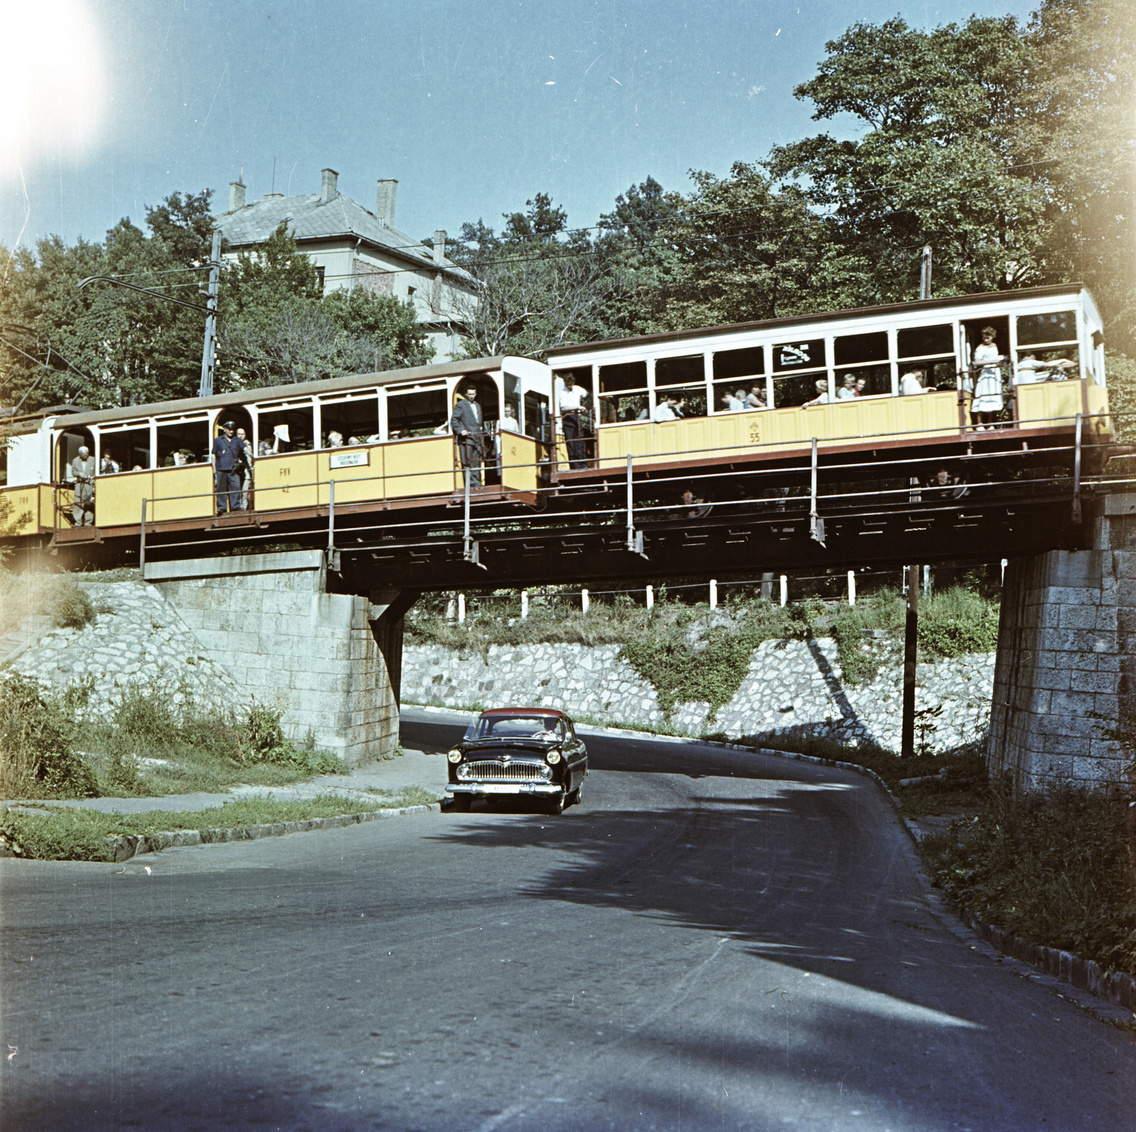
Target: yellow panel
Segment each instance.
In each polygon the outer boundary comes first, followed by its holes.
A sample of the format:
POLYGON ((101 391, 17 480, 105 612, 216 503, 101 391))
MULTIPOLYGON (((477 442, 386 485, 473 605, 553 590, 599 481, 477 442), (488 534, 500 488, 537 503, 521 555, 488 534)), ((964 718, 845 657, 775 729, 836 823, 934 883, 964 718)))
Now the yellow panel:
POLYGON ((880 404, 894 406, 894 411, 886 425, 881 421, 875 432, 904 433, 903 439, 913 439, 917 437, 949 438, 952 432, 957 434, 959 430, 958 390, 921 395, 886 399, 880 404))
POLYGON ((40 485, 28 485, 0 490, 0 534, 4 537, 17 537, 39 533, 40 501, 40 485))
POLYGON ((1077 413, 1082 412, 1082 386, 1080 380, 1069 380, 1022 385, 1018 387, 1019 418, 1025 427, 1042 427, 1046 421, 1056 423, 1061 422, 1068 426, 1074 423, 1077 413))
POLYGON ((41 530, 52 530, 56 525, 54 489, 51 484, 41 484, 38 489, 39 493, 39 523, 41 530))
POLYGON ((335 504, 376 500, 384 498, 384 449, 378 446, 352 446, 345 448, 320 452, 320 504, 327 504, 329 497, 328 480, 335 480, 335 504), (331 468, 332 457, 347 453, 353 458, 363 457, 368 461, 364 464, 338 468, 331 468))
POLYGON ((318 453, 302 452, 256 458, 254 466, 254 505, 257 512, 317 506, 318 500, 318 453))
POLYGON ((1114 433, 1113 421, 1111 420, 1107 389, 1090 381, 1087 388, 1089 411, 1092 416, 1090 423, 1092 433, 1099 438, 1112 438, 1114 433))
POLYGON ((506 431, 500 433, 502 472, 502 486, 510 490, 535 491, 539 483, 539 471, 540 447, 536 441, 529 437, 506 431))
POLYGON ((457 490, 462 479, 455 469, 455 447, 452 436, 443 436, 401 441, 387 447, 385 458, 387 498, 401 498, 448 493, 457 490))
POLYGON ((215 510, 213 468, 207 464, 195 464, 191 466, 156 469, 153 473, 155 498, 147 505, 147 521, 168 521, 181 519, 211 517, 215 510))
MULTIPOLYGON (((140 525, 142 499, 154 499, 154 475, 151 470, 95 477, 95 523, 100 527, 140 525)), ((147 515, 149 519, 150 513, 148 504, 147 515)))

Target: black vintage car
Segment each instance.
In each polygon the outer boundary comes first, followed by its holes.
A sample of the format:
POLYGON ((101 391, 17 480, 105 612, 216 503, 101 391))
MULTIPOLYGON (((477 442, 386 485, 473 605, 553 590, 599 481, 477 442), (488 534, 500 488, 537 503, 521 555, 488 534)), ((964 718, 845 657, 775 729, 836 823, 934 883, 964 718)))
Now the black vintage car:
POLYGON ((446 789, 454 809, 467 811, 474 796, 531 795, 541 800, 548 812, 558 814, 570 803, 580 802, 582 782, 587 773, 587 753, 584 743, 577 737, 571 719, 561 711, 542 708, 501 708, 486 711, 473 721, 462 740, 448 753, 448 783, 446 789))

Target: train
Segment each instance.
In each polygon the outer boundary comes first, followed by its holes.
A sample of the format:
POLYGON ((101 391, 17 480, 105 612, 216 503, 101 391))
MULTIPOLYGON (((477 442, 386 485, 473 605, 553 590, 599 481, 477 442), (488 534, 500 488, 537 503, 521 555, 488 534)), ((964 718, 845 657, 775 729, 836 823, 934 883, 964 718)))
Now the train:
POLYGON ((812 458, 871 461, 925 454, 928 460, 1025 451, 1063 452, 1070 467, 1085 447, 1101 452, 1115 440, 1106 384, 1102 321, 1089 290, 1077 283, 941 298, 558 347, 541 360, 512 356, 466 360, 182 400, 91 411, 66 406, 36 417, 7 418, 0 529, 5 544, 50 548, 136 537, 140 531, 208 531, 228 525, 315 521, 332 507, 354 514, 451 507, 471 490, 449 423, 457 399, 475 385, 484 423, 481 482, 472 484, 473 503, 544 508, 556 499, 664 470, 705 476, 720 467, 772 468, 812 458), (218 516, 210 448, 226 421, 242 430, 254 459, 242 511, 218 516), (88 448, 96 464, 93 526, 75 525, 72 466, 80 447, 88 448), (975 413, 975 382, 995 369, 1001 409, 975 413), (981 351, 985 331, 992 340, 998 360, 981 351))

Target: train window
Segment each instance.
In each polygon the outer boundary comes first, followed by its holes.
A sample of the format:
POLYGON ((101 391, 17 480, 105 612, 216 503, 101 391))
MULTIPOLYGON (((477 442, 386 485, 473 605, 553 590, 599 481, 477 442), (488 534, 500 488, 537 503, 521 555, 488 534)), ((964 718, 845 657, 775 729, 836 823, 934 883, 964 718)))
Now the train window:
POLYGON ((760 376, 765 373, 764 352, 761 347, 749 347, 741 349, 715 352, 713 356, 713 378, 715 382, 760 376))
POLYGON ((444 384, 433 387, 417 387, 397 393, 388 392, 387 402, 388 434, 391 439, 433 435, 434 431, 442 426, 448 430, 450 415, 450 408, 444 384))
POLYGON ((609 392, 646 389, 647 383, 646 361, 631 362, 600 366, 599 371, 600 392, 609 392))
POLYGON ((941 391, 957 389, 958 373, 954 357, 948 359, 920 358, 904 359, 901 368, 901 374, 914 369, 921 369, 926 373, 925 388, 941 391))
POLYGON ((773 349, 773 371, 798 370, 826 365, 825 343, 823 339, 775 345, 773 349))
POLYGON ((703 405, 705 401, 704 372, 704 360, 701 355, 659 358, 655 360, 655 389, 671 389, 681 386, 698 385, 701 389, 703 405))
POLYGON ((838 366, 853 365, 860 363, 888 361, 888 344, 886 331, 840 336, 835 339, 834 348, 834 364, 838 366))
MULTIPOLYGON (((889 365, 860 365, 838 370, 835 376, 838 398, 846 376, 851 375, 856 382, 863 384, 858 386, 857 396, 867 396, 888 395, 892 394, 889 365)), ((816 396, 815 392, 810 396, 816 396)))
POLYGON ((916 359, 928 355, 954 354, 954 343, 952 327, 948 324, 899 329, 897 333, 897 351, 899 359, 916 359))
POLYGON ((123 472, 139 470, 147 470, 152 466, 150 455, 150 427, 129 427, 114 429, 102 428, 100 440, 100 450, 103 455, 108 455, 123 472))
POLYGON ((69 478, 71 464, 78 454, 79 447, 87 446, 93 454, 94 448, 91 435, 84 429, 80 431, 67 431, 59 434, 56 445, 56 457, 57 461, 56 480, 60 482, 65 481, 69 478))
POLYGON ((1017 317, 1017 337, 1019 345, 1036 345, 1045 343, 1076 342, 1076 316, 1073 310, 1040 315, 1026 315, 1017 317))
POLYGON ((547 443, 550 437, 550 417, 549 398, 545 395, 531 390, 524 393, 524 433, 530 437, 547 443))
POLYGON ((583 366, 565 369, 558 369, 554 371, 554 381, 563 383, 566 378, 571 376, 575 385, 580 388, 591 391, 592 371, 591 366, 583 366))
POLYGON ((312 404, 303 404, 292 407, 261 407, 258 412, 258 438, 261 443, 267 442, 275 452, 290 452, 308 450, 314 446, 313 409, 312 404))
POLYGON ((774 377, 774 408, 800 406, 817 397, 816 382, 824 381, 827 389, 827 375, 824 370, 774 377))
POLYGON ((377 396, 372 392, 364 396, 332 401, 321 401, 321 445, 327 448, 329 435, 336 431, 345 443, 370 441, 379 439, 378 405, 377 396))
POLYGON ((600 422, 604 424, 628 422, 649 418, 648 398, 646 393, 633 393, 622 395, 609 395, 601 397, 599 404, 600 422))
MULTIPOLYGON (((157 449, 156 460, 157 466, 177 466, 208 461, 210 450, 208 419, 202 414, 201 418, 157 423, 157 449)), ((104 452, 106 445, 104 438, 104 452)))

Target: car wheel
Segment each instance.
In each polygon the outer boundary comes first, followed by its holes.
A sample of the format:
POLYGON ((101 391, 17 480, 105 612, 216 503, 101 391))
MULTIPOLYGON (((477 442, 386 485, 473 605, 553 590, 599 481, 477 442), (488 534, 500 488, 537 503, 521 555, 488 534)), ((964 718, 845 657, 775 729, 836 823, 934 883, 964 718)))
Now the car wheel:
POLYGON ((472 796, 469 794, 456 794, 451 796, 450 809, 455 812, 469 812, 471 808, 472 796))
POLYGON ((546 812, 552 815, 558 815, 563 812, 568 802, 568 796, 564 790, 560 790, 557 794, 548 798, 545 803, 545 808, 546 812))
POLYGON ((582 795, 582 781, 568 796, 568 804, 573 805, 577 805, 581 803, 582 795))

